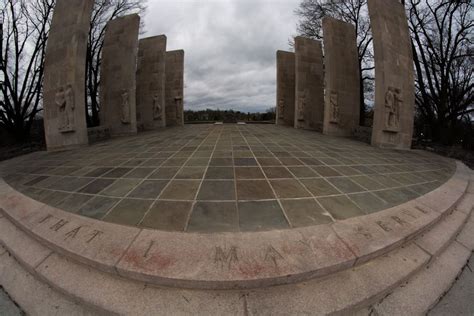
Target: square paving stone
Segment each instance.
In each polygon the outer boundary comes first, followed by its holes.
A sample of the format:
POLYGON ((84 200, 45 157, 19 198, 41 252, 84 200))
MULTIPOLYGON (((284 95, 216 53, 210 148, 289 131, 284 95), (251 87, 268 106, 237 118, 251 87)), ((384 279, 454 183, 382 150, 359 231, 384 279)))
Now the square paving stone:
POLYGON ((163 166, 174 167, 172 166, 181 167, 187 160, 187 158, 169 158, 169 159, 165 161, 162 165, 163 166))
POLYGON ((137 186, 142 180, 138 179, 118 179, 111 185, 101 192, 101 195, 113 196, 118 197, 123 197, 128 194, 131 190, 137 186))
POLYGON ((237 179, 265 179, 265 177, 262 171, 259 167, 235 167, 235 174, 237 179))
POLYGON ((130 171, 130 172, 123 176, 123 178, 129 178, 142 179, 147 177, 156 169, 154 168, 147 168, 139 167, 130 171))
POLYGON ((234 179, 234 168, 232 167, 208 167, 205 177, 207 179, 234 179))
POLYGON ((315 166, 311 168, 323 177, 328 177, 341 176, 341 174, 334 169, 330 167, 322 166, 315 166))
POLYGON ((239 225, 241 231, 254 231, 289 228, 289 226, 281 208, 277 201, 253 201, 249 202, 238 202, 239 216, 239 225))
POLYGON ((315 225, 324 224, 332 222, 332 220, 316 201, 313 199, 300 199, 296 200, 281 200, 284 210, 289 220, 293 227, 301 227, 315 225))
POLYGON ((54 185, 50 185, 49 187, 56 190, 68 191, 69 192, 74 192, 85 186, 93 180, 92 178, 84 178, 68 177, 64 177, 56 182, 54 185))
POLYGON ((165 189, 161 195, 159 199, 180 200, 194 200, 201 181, 199 180, 173 180, 165 189))
POLYGON ((209 162, 209 159, 207 158, 192 158, 188 160, 185 165, 188 166, 207 166, 209 162))
POLYGON ((145 161, 141 166, 146 167, 158 167, 166 160, 164 159, 153 158, 145 161))
POLYGON ((104 174, 112 170, 114 168, 110 168, 98 167, 100 168, 96 168, 90 172, 85 175, 87 177, 99 177, 104 174))
POLYGON ((102 197, 94 197, 85 204, 80 208, 78 214, 81 215, 97 219, 101 219, 110 209, 114 205, 120 200, 116 198, 102 197))
POLYGON ((32 186, 50 177, 48 176, 38 176, 31 180, 28 181, 23 185, 28 186, 32 186))
POLYGON ((333 197, 326 197, 318 198, 318 200, 327 211, 337 220, 341 220, 357 216, 367 215, 363 211, 359 209, 356 205, 345 196, 335 196, 333 197))
POLYGON ((90 195, 80 194, 71 194, 71 195, 67 197, 59 203, 57 205, 58 208, 65 211, 72 212, 74 213, 79 211, 80 207, 88 201, 94 197, 90 195))
POLYGON ((276 158, 273 158, 263 157, 261 158, 257 158, 258 163, 262 166, 280 166, 282 165, 280 161, 276 158))
POLYGON ((275 191, 278 198, 294 198, 311 197, 311 194, 296 180, 270 180, 271 185, 275 191))
POLYGON ((379 191, 374 192, 377 196, 381 198, 385 201, 392 205, 397 205, 406 202, 419 196, 420 195, 406 188, 400 188, 398 189, 394 189, 379 191))
POLYGON ((71 196, 71 194, 69 193, 55 191, 51 191, 49 192, 51 193, 44 197, 44 203, 54 207, 58 207, 61 202, 65 199, 71 196))
POLYGON ((361 174, 361 172, 355 169, 348 166, 332 166, 332 168, 341 174, 345 176, 350 176, 357 175, 361 174))
POLYGON ((139 226, 155 229, 170 231, 184 231, 193 203, 191 202, 165 201, 157 201, 151 208, 139 226))
POLYGON ((275 197, 271 188, 267 180, 237 180, 237 192, 239 200, 255 200, 270 199, 274 199, 275 197))
POLYGON ((175 179, 202 179, 206 171, 206 167, 183 167, 176 175, 175 179))
POLYGON ((123 176, 132 170, 132 168, 130 167, 117 167, 106 173, 102 175, 102 177, 111 178, 119 178, 123 176))
POLYGON ((146 161, 146 159, 131 159, 121 165, 123 166, 136 167, 140 165, 146 161))
POLYGON ((264 171, 267 178, 272 179, 284 179, 284 178, 288 179, 292 179, 293 175, 284 167, 262 167, 263 171, 264 171))
POLYGON ((340 192, 326 180, 321 178, 317 178, 315 179, 302 179, 300 180, 309 191, 315 196, 322 196, 329 195, 340 194, 340 192))
POLYGON ((212 158, 232 158, 232 152, 230 151, 217 151, 217 150, 212 154, 212 158))
POLYGON ((235 193, 235 188, 234 181, 225 181, 219 180, 221 181, 204 180, 201 185, 200 191, 199 191, 197 199, 200 200, 236 200, 235 193))
POLYGON ((116 180, 112 179, 106 179, 100 178, 93 181, 81 189, 79 192, 84 193, 93 194, 97 194, 110 185, 116 180))
POLYGON ((137 225, 141 220, 149 208, 153 201, 148 200, 128 199, 124 199, 113 208, 103 219, 105 221, 121 224, 133 226, 137 225))
POLYGON ((210 161, 209 166, 233 166, 233 159, 231 158, 212 158, 210 161))
POLYGON ((300 178, 310 178, 319 177, 319 173, 318 175, 315 171, 308 167, 304 166, 297 166, 295 167, 288 167, 289 171, 294 174, 295 177, 300 178))
POLYGON ((388 208, 390 205, 384 201, 373 194, 368 192, 366 193, 359 193, 351 194, 350 193, 349 198, 357 204, 364 212, 368 214, 382 210, 388 208))
POLYGON ((298 159, 296 158, 286 158, 282 157, 284 158, 279 158, 280 161, 283 165, 288 166, 294 166, 303 165, 304 163, 298 159))
POLYGON ((256 158, 234 158, 234 165, 237 166, 256 166, 258 165, 256 160, 254 159, 256 158))
POLYGON ((168 182, 167 180, 145 180, 136 187, 128 196, 129 197, 133 198, 152 199, 156 199, 168 182))
POLYGON ((236 205, 234 202, 197 202, 194 207, 187 227, 187 231, 192 232, 205 232, 209 233, 213 232, 238 231, 238 215, 236 205))
POLYGON ((374 180, 380 183, 384 188, 388 188, 397 187, 401 186, 401 184, 390 177, 386 175, 382 175, 376 174, 378 175, 370 175, 369 177, 374 180))
POLYGON ((363 175, 358 175, 360 176, 354 176, 350 177, 350 179, 358 184, 368 190, 376 190, 384 188, 384 186, 381 186, 381 184, 372 179, 367 176, 363 175))
POLYGON ((348 193, 361 192, 366 191, 366 190, 353 181, 348 178, 344 177, 338 177, 334 178, 328 178, 326 179, 330 182, 343 193, 348 193))
POLYGON ((181 167, 161 167, 158 169, 149 176, 148 179, 171 179, 176 175, 180 168, 181 167))

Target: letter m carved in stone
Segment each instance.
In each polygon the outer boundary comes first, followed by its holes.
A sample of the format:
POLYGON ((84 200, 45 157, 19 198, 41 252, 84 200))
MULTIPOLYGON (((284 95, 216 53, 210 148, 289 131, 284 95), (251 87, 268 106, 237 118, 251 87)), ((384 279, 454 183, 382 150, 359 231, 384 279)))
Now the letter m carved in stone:
POLYGON ((217 246, 216 248, 215 246, 215 255, 214 260, 215 264, 221 268, 222 269, 226 266, 229 270, 232 266, 232 264, 238 262, 237 249, 237 247, 233 246, 228 250, 217 246))

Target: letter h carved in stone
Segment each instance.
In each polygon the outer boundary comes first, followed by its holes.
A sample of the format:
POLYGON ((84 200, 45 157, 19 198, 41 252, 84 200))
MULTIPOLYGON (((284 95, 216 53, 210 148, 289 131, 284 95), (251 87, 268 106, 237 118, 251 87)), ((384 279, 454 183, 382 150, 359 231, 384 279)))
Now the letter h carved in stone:
POLYGON ((55 96, 55 102, 58 109, 59 123, 58 128, 61 133, 66 133, 75 131, 74 122, 75 98, 73 89, 71 85, 67 84, 65 87, 61 86, 58 90, 55 96))

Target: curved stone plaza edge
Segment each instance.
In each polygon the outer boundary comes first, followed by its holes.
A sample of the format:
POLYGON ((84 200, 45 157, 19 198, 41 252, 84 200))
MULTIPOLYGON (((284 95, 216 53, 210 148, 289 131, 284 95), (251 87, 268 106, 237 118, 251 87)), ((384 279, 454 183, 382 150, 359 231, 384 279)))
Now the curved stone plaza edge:
POLYGON ((410 240, 431 227, 453 208, 466 191, 469 181, 469 169, 458 161, 456 172, 448 181, 438 188, 406 203, 368 215, 351 218, 333 223, 299 228, 258 232, 230 232, 209 234, 159 231, 125 226, 96 220, 69 213, 34 200, 16 191, 5 182, 0 179, 0 216, 5 216, 30 235, 59 253, 90 266, 107 272, 157 285, 212 289, 259 287, 297 282, 347 269, 386 253, 410 240))

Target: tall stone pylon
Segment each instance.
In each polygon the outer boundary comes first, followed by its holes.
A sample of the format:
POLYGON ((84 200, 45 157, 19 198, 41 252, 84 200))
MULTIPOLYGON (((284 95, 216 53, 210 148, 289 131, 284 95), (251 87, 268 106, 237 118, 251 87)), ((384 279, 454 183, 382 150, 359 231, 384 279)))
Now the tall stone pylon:
POLYGON ((55 151, 64 150, 88 144, 87 124, 85 114, 85 90, 84 86, 86 76, 85 72, 88 35, 94 2, 93 0, 57 0, 48 39, 45 59, 43 89, 44 94, 43 105, 45 136, 48 151, 55 151))
POLYGON ((165 68, 166 74, 165 94, 166 112, 166 126, 184 126, 184 54, 184 50, 175 50, 166 52, 166 64, 165 68))
POLYGON ((304 129, 322 131, 324 115, 324 85, 323 62, 322 45, 320 41, 299 36, 295 38, 295 110, 294 127, 304 129))
POLYGON ((329 17, 323 18, 323 31, 325 75, 325 97, 324 120, 323 133, 327 135, 336 136, 350 136, 355 128, 359 125, 360 109, 360 76, 356 35, 355 27, 348 23, 329 17))
POLYGON ((410 149, 412 140, 414 117, 415 92, 414 87, 414 69, 411 43, 407 19, 403 5, 399 1, 389 0, 369 0, 368 4, 374 43, 375 65, 375 100, 373 130, 371 142, 373 146, 403 149, 410 149))
POLYGON ((276 76, 277 88, 276 111, 276 125, 283 125, 294 126, 295 100, 295 54, 292 52, 278 50, 276 54, 276 76))
POLYGON ((112 136, 132 135, 137 133, 136 106, 136 79, 138 40, 140 22, 140 18, 137 14, 133 14, 114 19, 107 24, 104 41, 104 46, 102 55, 100 99, 101 103, 101 124, 109 128, 112 136))
POLYGON ((165 84, 166 76, 165 72, 166 58, 166 47, 167 39, 165 35, 144 38, 139 41, 138 59, 137 68, 137 123, 139 128, 147 130, 166 126, 165 95, 165 84))

